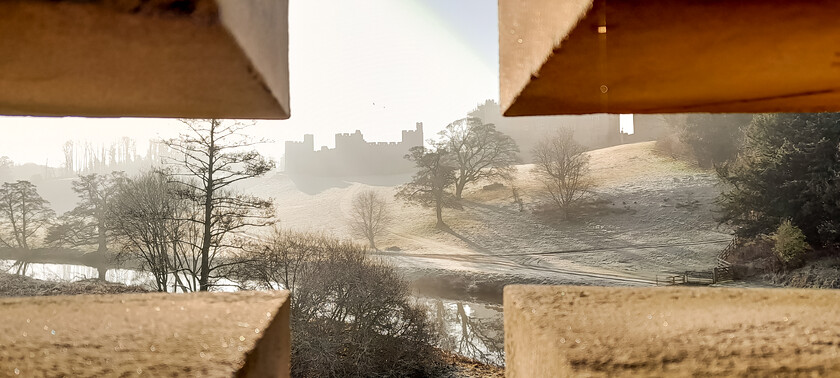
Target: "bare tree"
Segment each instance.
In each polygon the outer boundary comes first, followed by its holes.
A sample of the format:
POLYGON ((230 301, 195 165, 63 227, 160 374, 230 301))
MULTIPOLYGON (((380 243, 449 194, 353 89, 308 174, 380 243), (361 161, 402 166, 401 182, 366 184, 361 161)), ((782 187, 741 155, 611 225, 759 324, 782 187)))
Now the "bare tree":
POLYGON ((185 221, 179 218, 187 201, 176 196, 177 184, 170 182, 167 176, 158 172, 150 172, 119 183, 119 190, 108 212, 108 219, 122 247, 119 256, 123 260, 140 260, 142 269, 152 273, 158 291, 167 291, 172 275, 176 281, 180 278, 176 264, 175 251, 181 244, 180 229, 185 221))
POLYGON ((49 202, 45 200, 39 195, 35 186, 28 181, 19 181, 12 183, 4 183, 0 189, 0 243, 6 247, 18 250, 22 255, 17 264, 17 274, 25 275, 29 264, 28 255, 36 242, 35 237, 49 225, 54 215, 53 210, 48 207, 49 202))
POLYGON ((113 172, 108 175, 93 174, 81 175, 72 184, 72 189, 78 196, 80 200, 75 208, 62 216, 58 222, 50 227, 46 240, 49 244, 79 248, 96 246, 95 257, 100 264, 98 268, 100 280, 104 280, 106 271, 104 264, 109 257, 109 242, 113 237, 106 215, 118 188, 118 184, 125 178, 122 172, 113 172))
POLYGON ((182 191, 183 195, 201 206, 201 218, 193 220, 201 225, 200 258, 200 291, 206 291, 210 288, 211 251, 221 248, 240 248, 243 246, 226 243, 226 234, 239 232, 248 227, 271 225, 274 221, 274 209, 271 201, 233 192, 231 185, 246 179, 262 176, 274 167, 274 162, 266 159, 252 147, 265 141, 248 138, 243 132, 248 126, 237 122, 223 122, 217 119, 204 120, 182 120, 189 130, 178 138, 168 140, 164 143, 175 153, 165 161, 177 170, 173 176, 182 178, 181 183, 186 189, 182 191))
POLYGON ((368 189, 359 193, 354 197, 352 207, 350 225, 352 230, 357 234, 364 237, 369 241, 369 245, 371 249, 378 250, 375 244, 375 238, 385 232, 390 220, 390 215, 388 211, 386 198, 382 195, 372 189, 368 189))
POLYGON ((573 139, 573 132, 569 129, 562 129, 553 135, 542 140, 533 150, 535 167, 533 171, 543 183, 546 190, 555 204, 565 212, 586 194, 592 185, 588 175, 589 171, 589 157, 586 153, 586 148, 573 139))
POLYGON ((457 164, 455 183, 455 197, 460 200, 464 189, 467 184, 476 182, 482 179, 497 178, 506 179, 510 177, 512 167, 518 160, 517 154, 519 150, 513 139, 497 130, 493 124, 484 124, 479 118, 469 117, 450 123, 440 134, 447 149, 457 164))
POLYGON ((411 149, 406 158, 416 163, 418 171, 410 182, 400 187, 396 196, 410 202, 415 202, 428 207, 434 207, 437 221, 436 227, 441 228, 446 226, 442 217, 442 208, 447 207, 457 207, 456 199, 447 189, 455 183, 454 167, 450 163, 450 154, 444 146, 437 146, 433 149, 427 149, 421 145, 411 149))

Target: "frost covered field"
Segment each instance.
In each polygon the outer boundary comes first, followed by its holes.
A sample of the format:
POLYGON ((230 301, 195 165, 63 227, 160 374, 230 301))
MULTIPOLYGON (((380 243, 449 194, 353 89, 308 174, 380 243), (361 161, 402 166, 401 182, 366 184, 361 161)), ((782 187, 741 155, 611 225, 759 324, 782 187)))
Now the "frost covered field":
POLYGON ((348 224, 353 195, 369 188, 388 194, 393 220, 388 233, 377 242, 384 256, 407 270, 450 270, 503 275, 567 283, 611 285, 642 285, 654 282, 656 275, 694 270, 707 270, 714 266, 716 255, 731 239, 727 229, 719 227, 714 219, 715 200, 720 190, 714 174, 656 154, 653 141, 591 151, 591 172, 596 185, 586 204, 566 218, 550 209, 528 164, 518 166, 515 180, 490 187, 491 181, 466 190, 462 209, 444 209, 444 218, 450 230, 436 230, 433 210, 403 203, 393 198, 397 186, 410 176, 338 178, 293 177, 279 173, 252 181, 247 189, 258 195, 274 198, 282 228, 326 232, 338 236, 352 236, 348 224), (521 213, 513 200, 511 185, 518 187, 526 205, 521 213))

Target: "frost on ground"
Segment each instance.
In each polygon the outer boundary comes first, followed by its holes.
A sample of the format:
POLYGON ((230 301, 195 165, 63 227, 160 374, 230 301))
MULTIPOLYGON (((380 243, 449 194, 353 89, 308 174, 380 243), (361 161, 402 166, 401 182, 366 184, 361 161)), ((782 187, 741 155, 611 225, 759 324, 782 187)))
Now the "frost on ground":
POLYGON ((65 282, 45 281, 18 275, 0 272, 0 297, 48 296, 59 295, 102 294, 144 293, 149 291, 145 288, 137 286, 128 286, 117 283, 104 282, 99 280, 90 279, 73 282, 65 282))
POLYGON ((353 237, 347 227, 353 195, 370 188, 388 194, 395 219, 388 234, 376 243, 382 248, 397 247, 397 251, 382 252, 382 257, 407 270, 454 271, 507 275, 574 284, 638 285, 651 284, 659 274, 678 274, 690 270, 710 270, 715 264, 717 255, 730 240, 729 230, 716 224, 714 202, 720 191, 714 174, 654 153, 653 141, 590 151, 592 174, 597 186, 585 205, 566 218, 546 206, 547 200, 540 195, 540 184, 531 172, 532 165, 520 165, 513 184, 518 187, 525 202, 525 210, 521 212, 513 201, 510 181, 484 189, 490 182, 477 184, 466 192, 462 210, 446 209, 443 215, 449 229, 436 229, 433 213, 430 209, 405 204, 392 199, 397 186, 408 179, 408 175, 388 177, 332 178, 292 177, 280 174, 260 179, 248 187, 256 194, 275 198, 282 227, 301 230, 322 231, 341 237, 353 237))

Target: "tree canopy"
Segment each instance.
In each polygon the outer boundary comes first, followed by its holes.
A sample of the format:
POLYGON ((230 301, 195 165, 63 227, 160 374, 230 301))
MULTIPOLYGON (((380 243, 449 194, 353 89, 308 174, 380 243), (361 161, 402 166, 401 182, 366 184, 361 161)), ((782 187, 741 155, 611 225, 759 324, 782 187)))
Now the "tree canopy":
POLYGON ((747 130, 743 148, 736 162, 718 167, 718 172, 726 187, 721 197, 721 221, 729 222, 737 227, 737 233, 742 236, 752 236, 771 233, 779 224, 788 219, 803 231, 810 244, 836 244, 840 239, 840 113, 801 113, 797 114, 781 114, 757 115, 747 130))
MULTIPOLYGON (((4 183, 0 189, 0 244, 6 247, 21 250, 25 252, 34 248, 41 234, 49 224, 54 216, 54 212, 49 206, 49 202, 43 199, 37 191, 36 186, 29 182, 20 180, 13 183, 4 183)), ((25 274, 28 266, 27 258, 25 257, 16 263, 18 274, 25 274)))
POLYGON ((469 117, 452 122, 440 133, 441 139, 456 167, 455 174, 455 195, 459 200, 466 185, 484 179, 497 177, 505 179, 510 177, 512 165, 518 162, 518 155, 519 149, 513 139, 507 135, 496 130, 495 125, 483 123, 479 118, 469 117))
POLYGON ((58 223, 51 226, 47 237, 47 243, 56 245, 76 247, 95 246, 97 252, 104 253, 108 251, 108 242, 112 237, 110 228, 106 218, 108 207, 112 205, 112 201, 116 195, 119 183, 125 178, 122 172, 113 172, 107 175, 94 174, 80 175, 72 184, 72 189, 77 194, 79 201, 76 207, 62 216, 58 223))
POLYGON ((443 207, 457 207, 457 201, 453 194, 448 190, 455 182, 455 167, 451 165, 449 151, 443 146, 439 145, 430 149, 420 146, 412 148, 406 158, 416 163, 418 171, 409 182, 400 187, 396 197, 412 202, 418 203, 424 206, 433 207, 435 211, 438 229, 445 226, 442 216, 443 207))

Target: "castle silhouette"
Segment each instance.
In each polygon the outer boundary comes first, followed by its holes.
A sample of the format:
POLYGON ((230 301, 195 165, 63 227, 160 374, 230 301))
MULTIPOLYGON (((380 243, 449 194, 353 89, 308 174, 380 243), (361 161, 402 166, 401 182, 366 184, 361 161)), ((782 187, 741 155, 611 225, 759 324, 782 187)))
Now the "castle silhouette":
POLYGON ((404 158, 409 152, 410 148, 423 145, 423 122, 417 122, 414 130, 403 130, 401 142, 366 142, 360 130, 350 133, 335 134, 335 148, 330 149, 325 146, 318 151, 314 151, 314 136, 306 133, 302 142, 296 141, 285 141, 285 173, 318 176, 363 176, 386 175, 414 172, 415 168, 414 163, 404 158))

